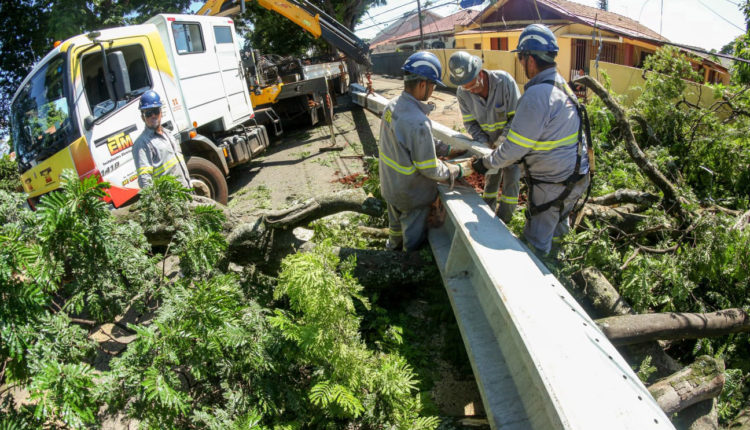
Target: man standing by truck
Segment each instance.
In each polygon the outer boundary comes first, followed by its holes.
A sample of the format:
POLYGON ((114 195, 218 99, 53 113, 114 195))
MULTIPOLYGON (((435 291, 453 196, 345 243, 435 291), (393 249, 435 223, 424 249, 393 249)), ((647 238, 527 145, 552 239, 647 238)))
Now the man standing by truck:
MULTIPOLYGON (((506 134, 516 109, 520 93, 517 84, 511 75, 506 72, 498 70, 485 70, 481 59, 464 51, 457 51, 449 58, 450 81, 457 86, 457 98, 465 127, 474 140, 485 144, 490 148, 494 149, 498 139, 506 134)), ((512 164, 502 169, 502 195, 498 196, 501 174, 487 175, 483 198, 494 211, 498 200, 497 212, 502 222, 509 223, 518 202, 520 171, 518 164, 512 164)))
POLYGON ((139 104, 139 109, 141 113, 141 118, 145 124, 145 129, 134 143, 133 151, 139 186, 142 189, 151 185, 154 177, 165 175, 173 175, 185 188, 191 188, 187 167, 179 145, 175 145, 171 137, 162 128, 161 122, 162 116, 161 110, 162 106, 159 94, 150 89, 142 95, 139 104))
POLYGON ((428 217, 431 205, 437 198, 437 181, 447 181, 451 184, 462 175, 463 166, 446 163, 436 157, 450 155, 450 146, 433 139, 431 123, 427 115, 435 106, 425 103, 431 95, 436 85, 444 86, 441 80, 442 67, 437 57, 430 52, 417 52, 409 57, 402 68, 404 72, 404 91, 387 105, 383 112, 378 146, 379 152, 379 170, 382 195, 388 204, 389 232, 388 248, 394 250, 414 251, 425 240, 428 217))

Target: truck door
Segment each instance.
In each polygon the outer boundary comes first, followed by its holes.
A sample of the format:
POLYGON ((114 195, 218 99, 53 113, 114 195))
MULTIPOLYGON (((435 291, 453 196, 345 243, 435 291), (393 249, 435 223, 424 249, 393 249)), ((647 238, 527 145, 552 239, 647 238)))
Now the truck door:
POLYGON ((235 36, 230 20, 227 25, 212 24, 217 59, 221 73, 221 78, 224 86, 232 117, 232 120, 236 122, 247 118, 252 112, 247 85, 243 72, 241 59, 234 38, 235 36))
MULTIPOLYGON (((83 122, 82 126, 88 145, 97 168, 105 181, 111 182, 112 187, 110 191, 116 206, 121 198, 130 199, 138 190, 136 169, 132 154, 132 146, 145 127, 138 108, 141 93, 151 89, 159 93, 163 101, 168 100, 162 79, 156 66, 157 63, 147 37, 143 36, 135 36, 116 40, 111 45, 106 43, 107 52, 120 51, 123 55, 127 66, 130 90, 124 100, 113 101, 109 94, 104 80, 106 76, 102 64, 102 53, 99 47, 84 46, 77 49, 75 54, 77 62, 74 66, 76 97, 76 109, 83 122), (86 129, 87 122, 90 126, 86 129)), ((173 135, 177 132, 172 112, 165 104, 162 108, 162 121, 165 131, 173 135)))

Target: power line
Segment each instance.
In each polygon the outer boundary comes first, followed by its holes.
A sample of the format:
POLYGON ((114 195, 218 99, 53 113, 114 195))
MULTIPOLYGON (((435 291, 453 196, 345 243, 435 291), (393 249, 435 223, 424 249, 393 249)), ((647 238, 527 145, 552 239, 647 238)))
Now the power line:
POLYGON ((744 32, 746 30, 742 28, 741 28, 722 16, 711 8, 705 4, 701 0, 697 0, 701 5, 726 22, 739 30, 744 32))
MULTIPOLYGON (((367 27, 357 28, 356 31, 360 31, 368 29, 376 26, 393 22, 403 18, 403 16, 397 18, 384 21, 379 24, 372 25, 367 27)), ((429 10, 445 6, 456 3, 456 0, 450 0, 450 1, 426 8, 423 8, 423 11, 429 10)), ((412 10, 411 12, 406 15, 409 15, 415 11, 412 10)))
POLYGON ((410 1, 399 6, 397 6, 383 12, 377 13, 379 14, 372 15, 373 18, 384 14, 393 12, 393 11, 406 6, 410 6, 413 2, 410 1))

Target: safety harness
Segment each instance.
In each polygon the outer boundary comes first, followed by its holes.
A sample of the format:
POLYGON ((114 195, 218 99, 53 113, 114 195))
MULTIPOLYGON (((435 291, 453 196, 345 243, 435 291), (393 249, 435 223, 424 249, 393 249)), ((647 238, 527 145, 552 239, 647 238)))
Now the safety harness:
MULTIPOLYGON (((566 84, 559 83, 555 80, 546 80, 533 85, 544 84, 549 84, 564 92, 575 106, 580 120, 578 134, 576 162, 574 171, 570 176, 561 182, 552 182, 536 179, 531 176, 525 157, 522 160, 524 167, 529 196, 528 203, 527 218, 539 214, 548 210, 554 206, 558 207, 560 216, 564 216, 563 212, 564 206, 564 201, 571 193, 576 184, 589 175, 593 178, 594 168, 594 155, 592 145, 589 119, 585 107, 581 105, 570 89, 566 84), (535 184, 556 184, 565 185, 565 189, 556 199, 539 205, 533 204, 533 190, 535 184), (584 132, 587 144, 587 155, 589 159, 589 172, 581 174, 580 171, 584 132)), ((583 203, 577 208, 574 207, 574 211, 580 210, 588 199, 591 188, 591 182, 590 180, 583 203)))

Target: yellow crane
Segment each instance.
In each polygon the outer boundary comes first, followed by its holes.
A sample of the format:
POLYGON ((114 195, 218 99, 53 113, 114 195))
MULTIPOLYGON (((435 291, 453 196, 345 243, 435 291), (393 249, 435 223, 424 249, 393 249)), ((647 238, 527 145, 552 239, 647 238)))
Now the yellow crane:
MULTIPOLYGON (((369 45, 360 39, 349 29, 306 0, 255 0, 259 5, 267 9, 275 12, 287 18, 317 38, 321 37, 343 52, 358 63, 370 67, 369 52, 369 45)), ((232 16, 241 12, 244 8, 244 2, 240 0, 208 0, 196 14, 201 15, 232 16)))

